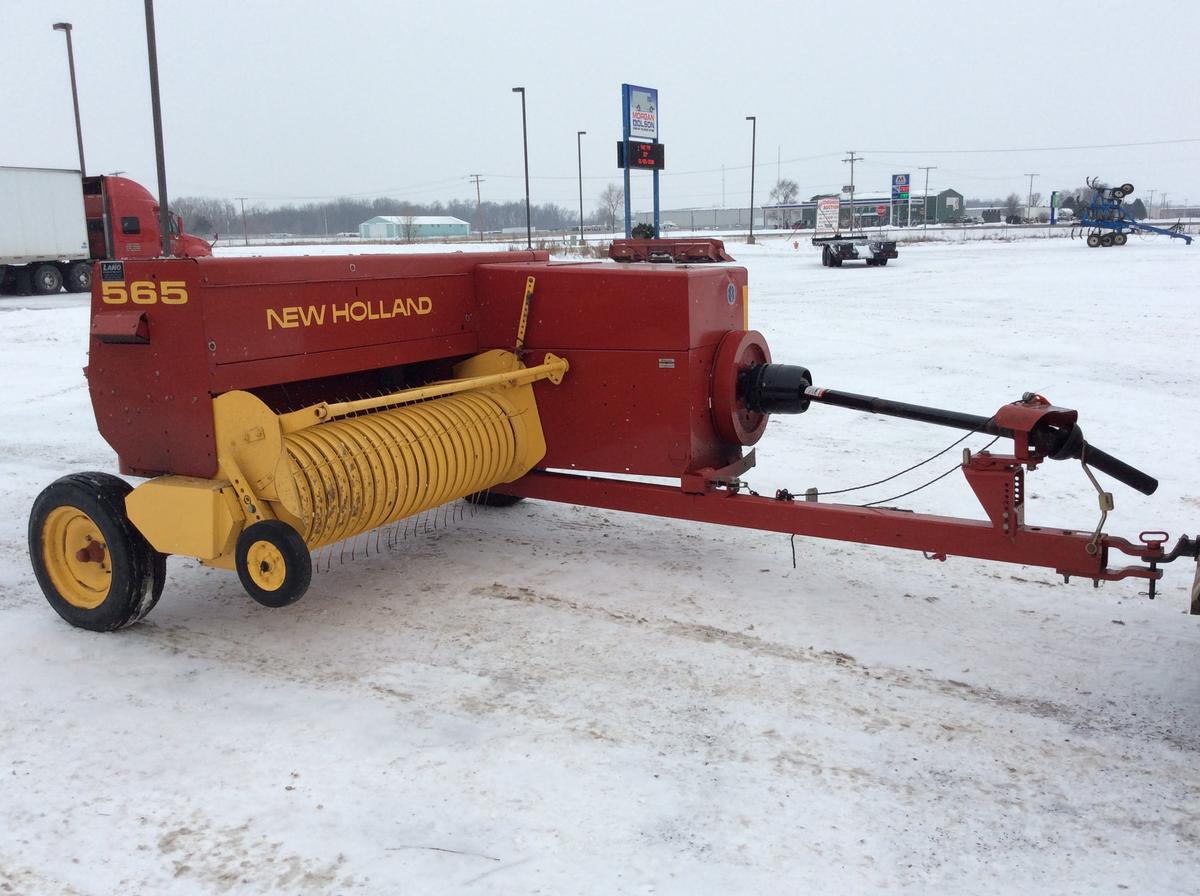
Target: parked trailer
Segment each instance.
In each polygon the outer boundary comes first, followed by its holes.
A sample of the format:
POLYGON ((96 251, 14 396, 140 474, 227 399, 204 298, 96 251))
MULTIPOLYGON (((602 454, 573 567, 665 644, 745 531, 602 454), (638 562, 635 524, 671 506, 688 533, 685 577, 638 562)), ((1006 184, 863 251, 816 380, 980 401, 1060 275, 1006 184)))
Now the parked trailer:
MULTIPOLYGON (((42 294, 56 293, 65 286, 69 292, 88 292, 91 287, 94 260, 154 258, 162 252, 158 202, 152 194, 135 181, 117 176, 80 177, 80 171, 59 169, 0 167, 0 291, 42 294)), ((176 257, 199 257, 211 255, 211 244, 185 232, 180 215, 170 214, 171 254, 176 257)))
POLYGON ((840 267, 844 261, 863 259, 867 266, 886 266, 888 260, 898 258, 896 242, 874 239, 862 234, 847 236, 836 234, 829 236, 812 238, 812 244, 821 248, 822 265, 830 267, 840 267))
POLYGON ((71 292, 83 292, 91 286, 91 260, 80 173, 74 170, 0 167, 0 283, 7 277, 27 272, 32 278, 32 290, 39 293, 57 292, 65 282, 71 292))

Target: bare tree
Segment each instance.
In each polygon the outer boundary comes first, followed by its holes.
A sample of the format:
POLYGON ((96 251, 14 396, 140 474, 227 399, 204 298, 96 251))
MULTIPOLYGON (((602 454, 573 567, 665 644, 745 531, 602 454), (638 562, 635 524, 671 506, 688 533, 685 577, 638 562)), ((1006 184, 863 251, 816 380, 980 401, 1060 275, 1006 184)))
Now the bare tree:
MULTIPOLYGON (((770 198, 773 205, 786 205, 795 203, 799 192, 799 187, 795 182, 789 179, 779 179, 770 192, 770 198)), ((781 209, 776 209, 777 221, 786 224, 785 212, 781 209)))
POLYGON ((406 242, 411 243, 415 241, 418 233, 418 227, 416 215, 410 209, 405 210, 401 223, 403 236, 406 242))
POLYGON ((602 190, 599 196, 600 208, 608 216, 610 230, 616 231, 616 218, 618 211, 622 210, 624 205, 624 189, 616 183, 611 183, 602 190))
POLYGON ((1004 201, 1004 209, 1006 221, 1019 220, 1021 208, 1021 197, 1015 192, 1009 194, 1004 201))

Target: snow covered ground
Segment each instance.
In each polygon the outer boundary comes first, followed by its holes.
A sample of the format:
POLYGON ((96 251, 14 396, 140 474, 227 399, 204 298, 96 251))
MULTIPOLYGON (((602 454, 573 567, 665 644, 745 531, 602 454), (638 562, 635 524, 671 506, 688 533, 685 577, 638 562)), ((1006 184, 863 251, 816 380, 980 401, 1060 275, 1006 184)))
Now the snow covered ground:
MULTIPOLYGON (((67 471, 115 469, 114 455, 96 434, 83 379, 88 321, 82 298, 0 299, 8 409, 0 450, 0 893, 914 893, 1195 893, 1200 829, 1200 620, 1185 614, 1191 564, 1169 567, 1160 599, 1149 603, 1134 583, 1064 585, 1047 571, 797 538, 795 560, 785 537, 534 502, 479 514, 319 575, 300 604, 272 612, 249 601, 233 575, 172 557, 165 597, 144 624, 106 637, 69 628, 46 605, 28 569, 25 524, 38 490, 67 471)), ((1118 485, 1108 531, 1132 537, 1145 528, 1200 533, 1199 250, 1137 238, 1123 249, 1090 250, 1066 240, 914 245, 886 268, 821 268, 815 249, 779 242, 729 247, 751 274, 751 325, 766 333, 776 360, 810 366, 818 384, 986 414, 1031 389, 1077 410, 1092 442, 1162 478, 1150 499, 1118 485)), ((881 478, 950 443, 951 431, 817 407, 770 423, 750 483, 756 490, 834 488, 881 478)), ((1090 527, 1097 518, 1095 495, 1076 464, 1050 462, 1030 475, 1028 521, 1090 527)), ((958 474, 901 502, 917 510, 979 515, 958 474)), ((955 463, 946 459, 860 496, 864 502, 902 492, 955 463)))

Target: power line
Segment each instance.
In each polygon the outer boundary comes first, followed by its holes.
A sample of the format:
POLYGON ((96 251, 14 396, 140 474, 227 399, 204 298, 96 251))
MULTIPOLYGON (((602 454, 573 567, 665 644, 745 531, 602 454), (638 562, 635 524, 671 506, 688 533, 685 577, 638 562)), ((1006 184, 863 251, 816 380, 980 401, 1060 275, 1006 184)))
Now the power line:
POLYGON ((930 150, 889 150, 871 149, 863 151, 877 154, 906 154, 917 155, 940 154, 972 154, 1063 151, 1120 148, 1200 143, 1200 138, 1185 138, 1181 139, 1110 144, 1077 145, 1071 146, 988 149, 930 150))

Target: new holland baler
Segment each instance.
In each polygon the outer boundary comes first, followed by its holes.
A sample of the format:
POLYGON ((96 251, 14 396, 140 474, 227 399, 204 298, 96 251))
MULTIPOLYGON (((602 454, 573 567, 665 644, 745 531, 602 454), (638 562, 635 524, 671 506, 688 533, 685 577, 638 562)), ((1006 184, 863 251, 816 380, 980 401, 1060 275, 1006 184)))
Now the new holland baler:
MULTIPOLYGON (((166 554, 191 556, 208 565, 236 570, 249 595, 271 607, 299 600, 311 584, 312 552, 462 499, 492 506, 533 498, 764 530, 1040 566, 1098 582, 1129 577, 1149 580, 1151 594, 1166 562, 1200 554, 1198 539, 1145 532, 1136 543, 1101 531, 1112 496, 1100 490, 1101 524, 1091 531, 1043 528, 1025 523, 1024 472, 1049 459, 1075 458, 1148 494, 1157 486, 1152 478, 1087 444, 1072 412, 1029 394, 987 418, 818 388, 805 367, 774 363, 764 337, 747 326, 747 271, 737 266, 551 263, 541 251, 283 258, 209 258, 103 262, 93 289, 88 384, 99 431, 117 453, 121 473, 147 479, 135 488, 109 473, 73 473, 48 486, 33 506, 29 527, 30 559, 47 600, 69 623, 93 630, 114 630, 145 617, 163 592, 166 554), (895 415, 1012 440, 1011 453, 965 452, 961 471, 982 505, 983 519, 962 519, 824 502, 818 494, 754 494, 742 484, 772 414, 804 412, 814 403, 895 415), (1123 553, 1134 565, 1109 566, 1123 553)), ((1200 572, 1192 588, 1193 611, 1200 611, 1200 572)))

